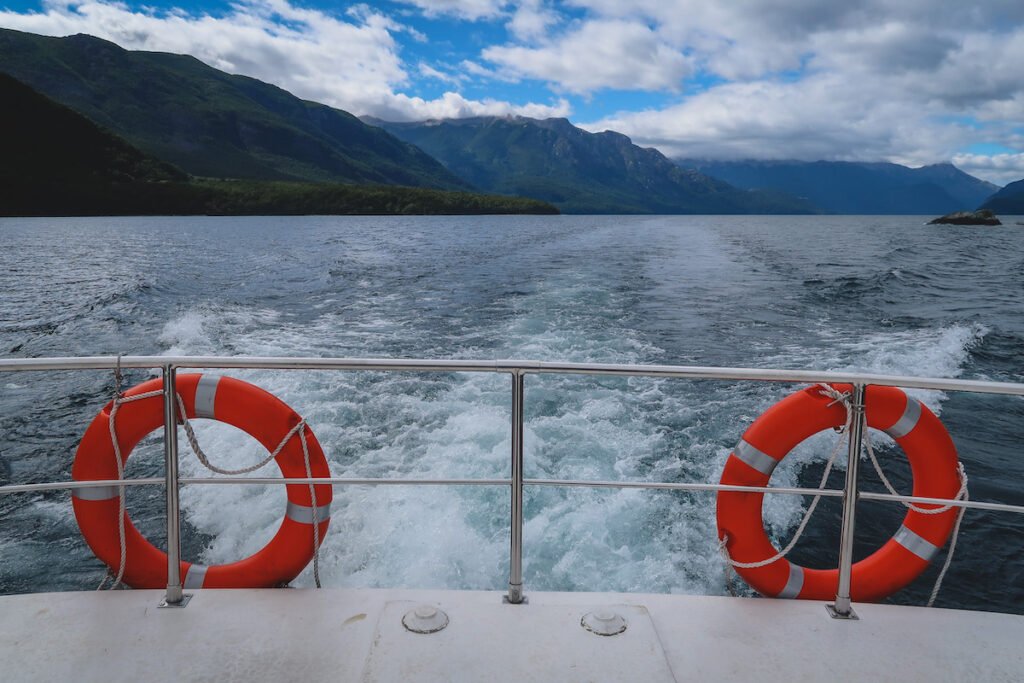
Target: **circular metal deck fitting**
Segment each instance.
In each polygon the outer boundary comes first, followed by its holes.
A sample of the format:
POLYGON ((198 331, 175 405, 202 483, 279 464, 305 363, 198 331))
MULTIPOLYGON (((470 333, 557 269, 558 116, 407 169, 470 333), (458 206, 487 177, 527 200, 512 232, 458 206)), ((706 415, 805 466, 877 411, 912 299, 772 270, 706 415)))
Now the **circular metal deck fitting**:
POLYGON ((581 624, 585 629, 598 635, 607 636, 614 636, 626 630, 627 626, 626 620, 619 614, 609 609, 598 609, 583 616, 581 620, 581 624))
POLYGON ((402 619, 403 626, 410 632, 424 634, 434 633, 443 630, 449 623, 448 615, 442 610, 430 605, 421 605, 406 613, 402 619))

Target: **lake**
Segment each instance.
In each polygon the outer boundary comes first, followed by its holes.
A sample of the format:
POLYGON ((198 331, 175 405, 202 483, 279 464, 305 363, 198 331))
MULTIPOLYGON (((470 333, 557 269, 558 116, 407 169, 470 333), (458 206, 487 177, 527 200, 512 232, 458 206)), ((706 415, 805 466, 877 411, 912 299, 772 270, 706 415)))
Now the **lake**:
MULTIPOLYGON (((604 216, 502 217, 88 218, 0 219, 0 347, 5 357, 125 354, 190 354, 544 360, 812 369, 1021 381, 1024 367, 1024 233, 1021 228, 926 226, 926 217, 604 216)), ((728 454, 752 419, 796 387, 707 381, 586 378, 552 375, 526 378, 526 477, 717 482, 728 454)), ((499 478, 509 472, 509 387, 506 375, 231 371, 277 394, 307 419, 328 455, 334 476, 499 478)), ((524 552, 525 590, 600 590, 723 594, 725 590, 715 531, 713 494, 528 487, 524 552)), ((507 582, 508 494, 505 488, 435 487, 338 487, 320 565, 325 585, 503 589, 507 582)), ((67 479, 80 435, 114 390, 111 372, 11 374, 0 375, 0 484, 67 479)), ((0 592, 94 589, 104 572, 79 535, 66 492, 0 496, 0 592)), ((1023 400, 1009 397, 912 392, 943 419, 970 474, 971 498, 1024 505, 1023 400)), ((938 606, 1024 612, 1024 517, 970 510, 938 606)), ((233 561, 259 549, 277 528, 284 503, 283 487, 183 487, 183 555, 209 564, 233 561)), ((825 499, 793 558, 823 568, 836 564, 840 504, 825 499)), ((198 438, 216 463, 238 468, 262 458, 256 442, 231 427, 200 421, 198 438)), ((775 471, 772 484, 817 486, 833 435, 807 441, 775 471)), ((901 506, 867 501, 859 504, 857 557, 870 553, 896 530, 904 513, 901 506)), ((146 537, 163 544, 163 490, 138 487, 128 493, 129 514, 146 537)), ((775 543, 784 545, 808 501, 773 495, 764 510, 775 543)), ((163 472, 159 433, 135 449, 127 475, 152 477, 163 472)), ((880 453, 897 489, 910 492, 908 469, 900 452, 883 444, 880 453)), ((942 559, 891 601, 923 604, 942 559)), ((181 440, 183 474, 206 473, 181 440)), ((865 489, 882 490, 871 472, 864 472, 865 489)), ((148 372, 131 371, 128 385, 148 379, 148 372)), ((311 585, 309 569, 295 583, 311 585)), ((842 466, 830 481, 841 486, 842 466)))

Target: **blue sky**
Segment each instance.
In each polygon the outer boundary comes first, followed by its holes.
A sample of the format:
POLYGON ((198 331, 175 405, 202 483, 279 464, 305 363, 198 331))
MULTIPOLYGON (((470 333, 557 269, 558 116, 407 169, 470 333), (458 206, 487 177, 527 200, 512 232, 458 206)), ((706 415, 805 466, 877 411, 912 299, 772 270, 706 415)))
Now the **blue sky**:
POLYGON ((0 26, 52 35, 91 33, 130 48, 190 53, 215 67, 269 81, 301 96, 355 112, 395 120, 487 115, 564 116, 590 130, 614 129, 672 156, 712 158, 779 158, 893 161, 913 165, 950 161, 969 172, 1001 184, 1024 177, 1024 7, 1019 0, 981 0, 969 3, 931 0, 843 0, 568 0, 412 0, 366 3, 328 2, 321 0, 149 0, 145 2, 0 0, 0 26))

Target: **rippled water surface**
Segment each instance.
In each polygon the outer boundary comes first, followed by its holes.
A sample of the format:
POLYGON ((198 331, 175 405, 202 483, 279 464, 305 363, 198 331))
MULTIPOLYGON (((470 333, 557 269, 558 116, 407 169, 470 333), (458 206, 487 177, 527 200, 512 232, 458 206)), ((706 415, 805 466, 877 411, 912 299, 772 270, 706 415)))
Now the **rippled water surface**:
MULTIPOLYGON (((1024 233, 1021 228, 928 227, 917 217, 576 217, 448 218, 169 218, 0 220, 0 352, 5 357, 117 354, 286 355, 550 360, 804 368, 1021 381, 1024 367, 1024 233)), ((530 477, 716 482, 728 453, 750 421, 793 388, 749 383, 527 377, 526 474, 530 477)), ((309 420, 339 477, 500 477, 509 473, 509 378, 497 375, 254 371, 232 373, 275 392, 309 420)), ((525 577, 527 589, 724 593, 711 494, 547 488, 530 488, 526 498, 525 577)), ((325 585, 502 589, 507 580, 508 493, 502 488, 354 487, 337 489, 321 567, 325 585)), ((0 374, 0 484, 67 479, 80 434, 114 390, 109 372, 0 374)), ((0 592, 94 588, 104 571, 79 536, 66 492, 0 496, 0 592)), ((1004 397, 916 392, 947 424, 970 476, 972 499, 1022 504, 1024 400, 1004 397)), ((938 605, 1024 612, 1024 520, 1004 514, 969 511, 938 605)), ((285 498, 281 487, 184 487, 184 554, 208 564, 232 561, 257 550, 277 530, 285 498)), ((835 565, 839 504, 825 501, 794 557, 810 567, 835 565)), ((237 468, 261 457, 255 442, 232 428, 200 421, 199 437, 214 461, 237 468)), ((827 434, 807 442, 777 469, 772 484, 816 485, 833 439, 827 434)), ((858 556, 871 552, 900 526, 900 507, 866 501, 859 506, 858 556)), ((162 488, 131 489, 128 510, 144 534, 162 544, 162 488)), ((774 495, 765 507, 765 521, 778 544, 787 541, 807 501, 774 495)), ((162 473, 161 443, 155 435, 137 448, 128 466, 129 477, 162 473)), ((899 450, 882 447, 883 460, 898 488, 909 492, 908 472, 899 450)), ((935 566, 892 601, 923 603, 938 571, 935 566)), ((182 442, 182 471, 197 476, 205 472, 182 442)), ((865 488, 881 489, 873 474, 865 474, 865 488)), ((132 371, 130 384, 149 374, 132 371)), ((308 570, 295 584, 311 584, 308 570)))

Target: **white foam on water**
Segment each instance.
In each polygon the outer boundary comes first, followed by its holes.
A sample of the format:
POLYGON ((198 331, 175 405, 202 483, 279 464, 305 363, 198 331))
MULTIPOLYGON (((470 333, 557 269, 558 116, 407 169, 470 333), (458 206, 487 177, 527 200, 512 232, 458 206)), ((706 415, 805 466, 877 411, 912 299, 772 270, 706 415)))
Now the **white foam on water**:
MULTIPOLYGON (((877 333, 851 340, 832 337, 830 347, 835 354, 822 364, 830 370, 925 377, 953 378, 960 376, 973 348, 979 344, 989 330, 984 325, 954 325, 937 329, 877 333)), ((941 411, 941 404, 947 397, 943 392, 912 389, 907 392, 922 401, 937 415, 941 411)))
MULTIPOLYGON (((973 348, 983 339, 988 329, 980 325, 952 325, 945 328, 875 333, 854 339, 844 338, 829 332, 823 333, 823 344, 817 349, 799 349, 777 358, 779 367, 803 367, 833 371, 925 377, 955 378, 961 374, 973 348)), ((795 449, 774 472, 772 484, 782 486, 798 486, 799 471, 810 462, 823 461, 830 455, 838 437, 827 431, 809 439, 795 449)), ((788 496, 766 496, 764 517, 770 531, 778 540, 799 522, 807 501, 788 496)), ((944 392, 908 388, 905 392, 920 401, 939 416, 947 396, 944 392)), ((873 443, 882 446, 894 446, 893 440, 882 432, 872 429, 869 433, 873 443)), ((841 452, 836 459, 836 471, 845 470, 845 452, 841 452)))
MULTIPOLYGON (((509 444, 507 394, 497 389, 505 378, 487 377, 473 379, 445 376, 260 371, 234 374, 268 389, 305 416, 331 460, 333 473, 340 476, 489 478, 507 476, 509 444), (441 395, 435 400, 423 393, 441 395)), ((332 526, 322 551, 324 579, 335 585, 451 585, 492 588, 507 535, 472 521, 475 515, 489 523, 507 504, 491 490, 443 487, 338 487, 332 510, 332 526)), ((238 560, 260 549, 276 530, 284 509, 284 491, 279 487, 240 486, 234 487, 192 486, 183 488, 182 498, 188 521, 211 539, 201 559, 209 564, 238 560)), ((191 311, 167 326, 166 343, 175 343, 174 353, 216 352, 219 338, 230 338, 232 347, 245 354, 327 353, 315 347, 327 340, 315 333, 339 329, 328 323, 289 329, 287 325, 265 326, 263 320, 248 320, 238 311, 224 318, 208 311, 191 311), (302 338, 306 348, 290 344, 302 338)), ((221 467, 239 468, 264 458, 265 450, 237 429, 198 419, 195 432, 210 458, 221 467)), ((182 439, 182 472, 188 476, 207 476, 182 439)), ((309 583, 308 571, 297 583, 309 583)), ((258 474, 274 471, 272 464, 258 474)))
MULTIPOLYGON (((716 482, 733 445, 751 420, 792 389, 777 385, 687 383, 665 380, 604 380, 556 376, 528 377, 526 459, 528 477, 716 482)), ((306 418, 323 445, 336 476, 463 478, 508 476, 510 393, 507 376, 255 371, 234 373, 278 395, 306 418)), ((532 487, 526 492, 525 571, 527 584, 537 589, 722 593, 723 568, 717 549, 712 494, 532 487)), ((322 550, 321 572, 325 585, 436 587, 501 589, 507 580, 508 494, 505 487, 336 487, 331 527, 322 550)), ((504 342, 495 356, 630 363, 659 357, 660 351, 619 320, 628 303, 596 283, 569 278, 540 284, 515 315, 487 334, 504 342), (602 321, 585 302, 600 299, 609 316, 602 321)), ((375 348, 383 337, 417 334, 399 320, 368 316, 354 323, 329 312, 307 324, 273 312, 209 307, 190 311, 167 323, 162 338, 170 353, 236 353, 262 355, 338 355, 338 348, 375 348)), ((957 376, 985 329, 952 325, 948 328, 872 334, 852 341, 824 331, 804 345, 782 349, 764 365, 934 376, 957 376)), ((249 486, 189 486, 182 493, 188 523, 211 538, 200 559, 207 563, 230 562, 257 551, 276 530, 285 505, 283 488, 249 486)), ((262 458, 264 450, 239 431, 197 420, 197 433, 214 462, 238 468, 262 458)), ((802 466, 826 457, 835 437, 825 433, 801 445, 777 470, 772 485, 796 485, 802 466)), ((782 541, 800 517, 806 499, 768 495, 764 515, 770 534, 782 541)), ((182 442, 182 472, 189 476, 206 475, 182 442)), ((939 392, 913 392, 937 413, 944 398, 939 392)), ((311 585, 309 568, 295 584, 311 585)))
POLYGON ((189 310, 165 323, 158 337, 158 341, 167 346, 164 355, 175 355, 224 353, 231 341, 223 336, 240 327, 246 327, 258 324, 273 327, 281 317, 279 313, 270 309, 251 310, 239 307, 221 306, 210 304, 189 310))
MULTIPOLYGON (((383 286, 379 274, 353 271, 345 293, 311 299, 301 311, 209 302, 196 302, 165 323, 158 337, 167 355, 222 355, 501 358, 628 363, 678 363, 642 329, 630 287, 654 287, 644 291, 700 319, 704 299, 729 290, 721 280, 735 277, 733 291, 749 283, 750 264, 735 262, 719 239, 679 233, 671 251, 652 246, 652 267, 637 259, 649 286, 623 281, 627 256, 597 248, 585 253, 602 263, 576 266, 573 248, 563 249, 564 268, 528 278, 465 317, 445 307, 462 300, 436 285, 414 294, 383 286), (670 280, 676 276, 699 283, 684 301, 670 280)), ((795 388, 787 385, 606 378, 527 376, 526 468, 528 478, 718 482, 723 464, 744 429, 766 409, 795 388)), ((510 387, 506 375, 254 371, 229 373, 268 389, 305 417, 325 449, 334 475, 359 477, 490 478, 509 476, 510 387)), ((525 568, 527 590, 604 590, 723 593, 723 563, 718 553, 713 494, 535 486, 526 491, 525 568)), ((507 581, 508 487, 336 486, 331 527, 321 552, 324 585, 502 589, 507 581)), ((987 330, 972 324, 856 335, 809 321, 807 333, 784 347, 770 324, 747 351, 757 366, 956 377, 987 330)), ((285 492, 282 486, 184 486, 181 493, 187 525, 202 534, 203 548, 195 560, 210 564, 232 562, 256 552, 276 531, 284 512, 285 492)), ((238 430, 206 420, 195 420, 200 440, 213 462, 237 469, 264 458, 264 448, 238 430)), ((777 468, 772 485, 797 485, 804 467, 824 460, 836 437, 827 432, 804 443, 777 468)), ((808 499, 767 495, 764 516, 770 534, 780 546, 788 539, 808 499)), ((158 435, 138 448, 129 465, 129 476, 159 466, 162 456, 158 435)), ((184 476, 208 476, 180 434, 181 470, 184 476)), ((938 391, 913 393, 938 414, 946 397, 938 391)), ((753 281, 770 283, 775 274, 762 271, 753 281)), ((310 568, 294 583, 312 585, 310 568)), ((149 506, 155 528, 163 508, 149 506)), ((255 475, 276 475, 272 463, 255 475)), ((705 334, 717 334, 710 314, 705 334)), ((667 322, 658 331, 673 333, 667 322)))
MULTIPOLYGON (((238 560, 249 556, 264 546, 278 529, 287 500, 284 486, 205 486, 182 487, 181 499, 190 521, 203 520, 201 530, 211 536, 206 556, 219 558, 219 562, 238 560)), ((202 448, 214 465, 224 469, 242 469, 263 460, 268 453, 256 440, 232 426, 210 420, 198 419, 192 422, 202 448)), ((182 476, 195 477, 219 476, 208 471, 193 455, 187 441, 180 437, 179 448, 182 476)), ((251 476, 278 476, 280 470, 271 463, 251 476)), ((194 561, 201 558, 185 558, 194 561)))

